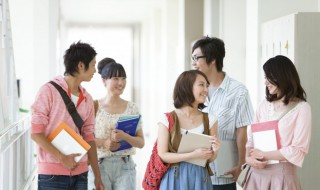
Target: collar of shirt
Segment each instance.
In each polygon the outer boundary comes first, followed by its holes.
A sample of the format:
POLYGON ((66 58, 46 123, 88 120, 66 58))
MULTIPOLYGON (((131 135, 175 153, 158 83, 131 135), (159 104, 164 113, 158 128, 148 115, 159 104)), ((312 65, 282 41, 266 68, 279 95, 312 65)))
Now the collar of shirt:
POLYGON ((218 88, 225 90, 228 90, 229 85, 230 81, 230 80, 229 76, 225 73, 224 72, 225 76, 222 82, 218 88))

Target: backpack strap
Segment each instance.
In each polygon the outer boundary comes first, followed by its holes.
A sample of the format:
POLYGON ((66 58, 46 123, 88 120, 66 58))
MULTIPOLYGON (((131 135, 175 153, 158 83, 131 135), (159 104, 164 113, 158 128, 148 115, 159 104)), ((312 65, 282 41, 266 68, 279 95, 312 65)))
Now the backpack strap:
MULTIPOLYGON (((210 135, 210 129, 209 122, 208 113, 204 113, 203 111, 203 118, 204 130, 203 134, 210 135)), ((206 165, 206 169, 207 169, 210 176, 213 176, 214 175, 210 167, 209 162, 207 162, 206 165)))
POLYGON ((210 130, 209 127, 210 129, 209 122, 208 113, 204 113, 203 111, 203 118, 204 130, 203 134, 210 135, 210 130))
POLYGON ((99 107, 99 103, 98 100, 95 100, 93 101, 94 105, 95 117, 96 115, 99 107))

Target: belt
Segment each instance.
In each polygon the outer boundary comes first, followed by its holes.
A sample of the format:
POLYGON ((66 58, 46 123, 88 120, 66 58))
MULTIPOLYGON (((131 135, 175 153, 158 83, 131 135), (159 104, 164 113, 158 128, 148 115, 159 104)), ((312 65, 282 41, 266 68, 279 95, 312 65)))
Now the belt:
MULTIPOLYGON (((127 155, 125 156, 119 156, 123 161, 125 163, 129 162, 130 156, 131 155, 127 155)), ((101 164, 104 160, 106 157, 105 157, 98 159, 98 163, 101 164)))

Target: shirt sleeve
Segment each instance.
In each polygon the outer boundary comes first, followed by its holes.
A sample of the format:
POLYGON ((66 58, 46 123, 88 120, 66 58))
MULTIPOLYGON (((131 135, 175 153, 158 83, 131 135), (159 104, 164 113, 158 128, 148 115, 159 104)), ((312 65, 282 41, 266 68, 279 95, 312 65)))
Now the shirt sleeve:
POLYGON ((49 87, 45 85, 39 89, 34 102, 31 107, 32 114, 31 117, 31 133, 44 133, 45 131, 45 127, 48 125, 49 121, 49 117, 50 107, 52 106, 51 103, 53 101, 51 91, 49 87))
MULTIPOLYGON (((139 109, 137 105, 138 104, 136 104, 132 102, 133 106, 132 104, 132 114, 136 114, 139 115, 140 113, 139 109)), ((141 116, 138 126, 137 130, 141 129, 143 126, 142 116, 141 116)))
MULTIPOLYGON (((251 127, 251 125, 248 125, 247 130, 247 139, 246 148, 252 148, 253 146, 253 137, 251 127)), ((258 107, 256 111, 256 113, 254 117, 254 123, 256 123, 260 121, 261 119, 261 110, 264 109, 265 105, 265 101, 262 101, 258 107)))
POLYGON ((95 138, 94 134, 95 118, 94 113, 95 115, 93 100, 91 96, 87 95, 88 100, 87 101, 86 103, 89 110, 89 114, 87 118, 84 122, 82 129, 82 135, 84 140, 88 142, 93 141, 95 138))
POLYGON ((296 123, 293 129, 294 133, 291 145, 280 149, 280 152, 288 161, 297 166, 302 167, 303 162, 305 156, 308 152, 311 136, 311 109, 309 104, 305 102, 300 108, 296 119, 296 123))
POLYGON ((215 114, 210 113, 208 114, 209 120, 209 128, 211 129, 215 123, 216 121, 217 123, 217 118, 213 115, 215 114))
POLYGON ((239 98, 236 115, 236 128, 241 128, 239 127, 247 126, 251 124, 253 119, 253 114, 254 116, 252 105, 250 99, 249 94, 247 90, 245 90, 241 96, 239 98))

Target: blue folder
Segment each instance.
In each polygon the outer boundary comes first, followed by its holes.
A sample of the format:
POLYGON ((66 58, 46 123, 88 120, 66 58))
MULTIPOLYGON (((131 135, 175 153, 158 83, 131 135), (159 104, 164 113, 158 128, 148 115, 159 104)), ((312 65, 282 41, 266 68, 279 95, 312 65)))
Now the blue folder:
MULTIPOLYGON (((126 115, 128 116, 124 116, 120 117, 116 125, 116 129, 121 130, 128 134, 132 136, 135 136, 139 123, 141 116, 142 115, 126 115)), ((128 149, 132 147, 129 143, 123 140, 118 143, 120 143, 120 147, 112 152, 120 151, 121 150, 128 149)))

